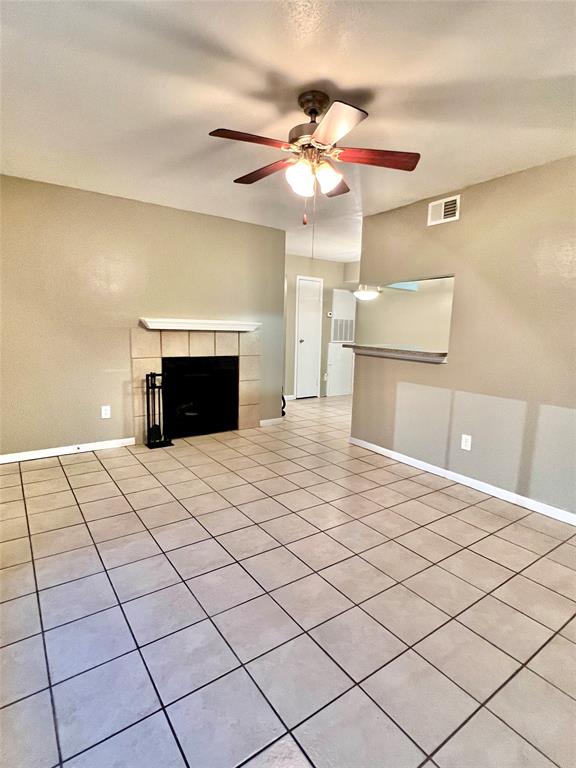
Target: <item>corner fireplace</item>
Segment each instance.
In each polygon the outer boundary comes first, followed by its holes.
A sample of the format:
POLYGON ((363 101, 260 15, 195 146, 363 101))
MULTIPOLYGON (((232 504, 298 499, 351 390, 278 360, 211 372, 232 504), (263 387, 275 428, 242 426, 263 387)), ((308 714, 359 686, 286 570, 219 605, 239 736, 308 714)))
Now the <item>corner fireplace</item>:
POLYGON ((239 386, 239 358, 235 356, 204 356, 200 357, 162 357, 162 390, 164 425, 164 433, 171 439, 234 430, 238 430, 239 386))

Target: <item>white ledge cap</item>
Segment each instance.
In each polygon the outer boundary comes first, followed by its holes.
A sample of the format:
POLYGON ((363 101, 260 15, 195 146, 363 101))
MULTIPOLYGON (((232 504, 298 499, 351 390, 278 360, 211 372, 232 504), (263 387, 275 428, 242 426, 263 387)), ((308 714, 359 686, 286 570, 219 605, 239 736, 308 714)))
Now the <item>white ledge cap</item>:
POLYGON ((140 321, 145 328, 152 330, 216 331, 249 332, 257 330, 261 324, 257 322, 251 322, 232 320, 209 320, 182 318, 140 318, 140 321))

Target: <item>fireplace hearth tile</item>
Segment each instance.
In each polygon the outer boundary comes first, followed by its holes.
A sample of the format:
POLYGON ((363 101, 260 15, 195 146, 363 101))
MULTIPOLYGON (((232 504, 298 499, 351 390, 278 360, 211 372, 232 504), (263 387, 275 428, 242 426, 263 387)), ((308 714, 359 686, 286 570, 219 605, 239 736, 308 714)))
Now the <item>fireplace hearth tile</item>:
POLYGON ((259 380, 251 380, 247 381, 239 381, 239 407, 259 404, 261 399, 261 384, 259 380))
POLYGON ((260 422, 260 404, 254 404, 252 405, 240 405, 239 408, 238 429, 254 428, 259 426, 260 422))
POLYGON ((238 356, 239 352, 239 339, 238 341, 239 334, 236 332, 215 332, 215 354, 218 356, 238 356))
POLYGON ((261 338, 259 330, 249 333, 240 333, 239 346, 241 356, 259 356, 261 353, 261 338))
POLYGON ((214 332, 202 331, 189 331, 189 355, 194 357, 215 356, 215 336, 214 332))
POLYGON ((160 331, 150 331, 143 328, 131 328, 131 358, 138 358, 160 357, 161 353, 160 331))
POLYGON ((189 351, 188 334, 177 331, 161 331, 162 357, 185 357, 189 356, 189 351))
POLYGON ((132 360, 132 383, 134 388, 139 389, 145 389, 145 377, 148 372, 161 372, 161 358, 152 357, 154 358, 136 358, 132 360))
POLYGON ((261 379, 260 368, 260 357, 255 355, 253 356, 247 356, 240 356, 239 375, 240 381, 256 381, 261 379))

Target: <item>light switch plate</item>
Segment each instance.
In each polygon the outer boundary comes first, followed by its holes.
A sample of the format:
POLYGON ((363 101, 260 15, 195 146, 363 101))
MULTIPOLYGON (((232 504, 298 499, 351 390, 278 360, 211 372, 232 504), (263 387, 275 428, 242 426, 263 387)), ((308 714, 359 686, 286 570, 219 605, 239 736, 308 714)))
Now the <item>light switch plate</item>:
POLYGON ((104 405, 102 406, 101 407, 101 419, 110 419, 111 417, 111 406, 109 405, 104 405))
POLYGON ((463 450, 470 451, 472 446, 472 435, 462 434, 461 437, 461 449, 463 450))

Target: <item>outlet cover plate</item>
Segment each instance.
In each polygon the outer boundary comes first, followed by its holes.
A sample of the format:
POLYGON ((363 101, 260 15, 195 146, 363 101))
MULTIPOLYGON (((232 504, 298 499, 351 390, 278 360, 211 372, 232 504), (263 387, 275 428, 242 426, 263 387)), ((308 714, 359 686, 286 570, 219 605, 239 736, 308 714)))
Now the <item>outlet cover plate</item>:
POLYGON ((101 407, 101 419, 110 419, 111 417, 111 406, 109 405, 104 405, 102 406, 101 407))
POLYGON ((461 437, 461 444, 460 446, 462 450, 471 451, 472 443, 472 435, 462 434, 461 437))

